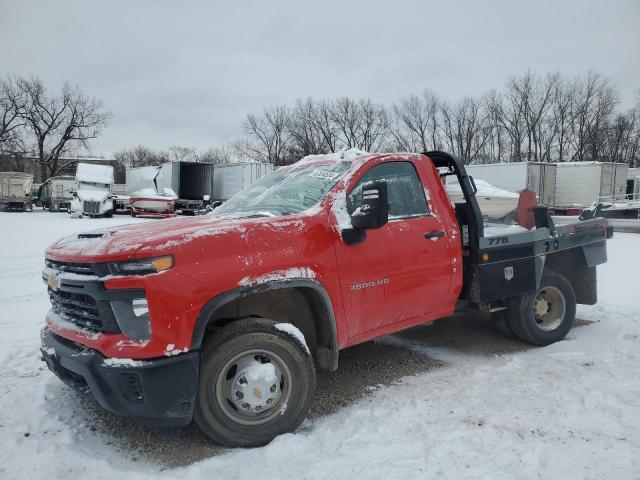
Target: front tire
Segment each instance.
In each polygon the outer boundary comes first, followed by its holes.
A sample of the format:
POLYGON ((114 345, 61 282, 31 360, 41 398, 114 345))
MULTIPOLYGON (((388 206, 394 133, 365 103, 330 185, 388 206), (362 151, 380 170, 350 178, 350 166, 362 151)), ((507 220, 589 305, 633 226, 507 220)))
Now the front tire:
POLYGON ((267 444, 278 435, 294 431, 303 421, 310 407, 316 383, 315 368, 310 354, 299 341, 288 333, 275 328, 276 322, 264 319, 252 318, 238 320, 225 327, 206 340, 203 348, 199 381, 199 390, 194 415, 195 422, 205 434, 220 444, 230 447, 253 447, 267 444))
POLYGON ((572 327, 576 312, 576 299, 574 290, 569 281, 562 275, 547 269, 543 274, 538 291, 534 292, 509 300, 506 315, 510 327, 514 334, 522 340, 535 345, 545 346, 564 339, 572 327))

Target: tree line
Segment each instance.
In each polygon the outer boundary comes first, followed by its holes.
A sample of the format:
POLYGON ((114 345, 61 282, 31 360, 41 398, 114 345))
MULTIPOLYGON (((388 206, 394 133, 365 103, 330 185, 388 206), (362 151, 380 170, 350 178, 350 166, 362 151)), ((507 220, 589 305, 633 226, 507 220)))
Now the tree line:
POLYGON ((323 153, 354 147, 367 151, 407 151, 446 150, 454 153, 466 163, 483 163, 527 161, 552 162, 597 160, 627 163, 631 166, 640 166, 640 89, 635 107, 627 111, 619 111, 619 93, 610 80, 593 71, 569 79, 557 73, 542 75, 529 71, 521 75, 510 77, 502 90, 493 90, 477 97, 467 96, 452 102, 429 90, 400 99, 397 103, 387 106, 365 99, 340 98, 332 100, 298 99, 292 106, 278 105, 266 108, 262 113, 247 115, 244 125, 246 137, 230 145, 242 156, 279 165, 289 164, 305 155, 323 153))
MULTIPOLYGON (((113 156, 121 168, 161 164, 171 160, 217 163, 248 161, 268 162, 278 166, 293 163, 305 155, 327 153, 354 147, 366 151, 405 151, 446 150, 454 153, 466 163, 483 163, 529 161, 555 162, 592 160, 621 162, 640 167, 640 89, 634 107, 626 111, 620 109, 619 92, 609 79, 596 72, 570 77, 555 73, 540 74, 529 71, 508 79, 503 87, 478 96, 466 96, 452 102, 430 90, 403 98, 390 105, 378 103, 369 98, 298 99, 291 105, 273 105, 258 113, 248 113, 243 124, 244 134, 203 151, 191 147, 173 146, 163 151, 141 145, 116 151, 113 156)), ((112 115, 100 99, 87 96, 78 88, 66 82, 59 92, 50 92, 39 77, 8 76, 0 79, 0 156, 18 156, 30 153, 36 157, 44 178, 58 174, 66 165, 61 158, 78 148, 87 149, 91 141, 103 133, 112 115)))

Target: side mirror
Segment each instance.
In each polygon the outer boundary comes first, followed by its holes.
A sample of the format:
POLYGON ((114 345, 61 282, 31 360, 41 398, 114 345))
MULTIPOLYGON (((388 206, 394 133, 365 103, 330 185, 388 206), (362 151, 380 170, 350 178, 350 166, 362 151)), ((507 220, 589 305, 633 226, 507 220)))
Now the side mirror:
POLYGON ((223 203, 223 202, 219 200, 217 201, 212 202, 211 207, 213 209, 214 209, 222 205, 223 203))
POLYGON ((351 220, 352 226, 356 229, 376 229, 385 225, 388 221, 388 214, 389 208, 387 192, 387 185, 385 181, 377 181, 364 184, 362 188, 362 204, 351 215, 351 220))

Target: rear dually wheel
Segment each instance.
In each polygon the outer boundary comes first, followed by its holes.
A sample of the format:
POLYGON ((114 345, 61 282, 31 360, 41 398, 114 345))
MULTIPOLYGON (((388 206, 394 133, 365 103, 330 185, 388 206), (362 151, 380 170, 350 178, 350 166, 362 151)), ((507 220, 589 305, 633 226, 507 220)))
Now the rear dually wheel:
POLYGON ((551 344, 564 339, 572 327, 576 311, 576 299, 574 290, 569 281, 563 275, 547 269, 543 274, 538 290, 509 300, 507 310, 502 313, 513 333, 519 338, 529 343, 543 346, 551 344))

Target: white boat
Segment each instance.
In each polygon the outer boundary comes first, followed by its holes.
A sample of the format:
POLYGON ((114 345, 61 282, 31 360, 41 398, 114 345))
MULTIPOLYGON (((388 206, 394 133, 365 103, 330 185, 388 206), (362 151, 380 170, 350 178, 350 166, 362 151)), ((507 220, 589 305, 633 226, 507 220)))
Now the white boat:
MULTIPOLYGON (((476 197, 482 214, 484 219, 502 219, 517 209, 520 195, 516 193, 496 187, 485 181, 480 179, 474 179, 477 189, 476 197)), ((465 202, 459 183, 452 183, 446 185, 447 192, 451 200, 455 203, 465 202)))
POLYGON ((170 216, 174 215, 174 207, 177 196, 174 191, 168 188, 164 188, 159 191, 151 188, 145 188, 132 193, 129 198, 131 213, 132 216, 142 215, 163 216, 170 216))

